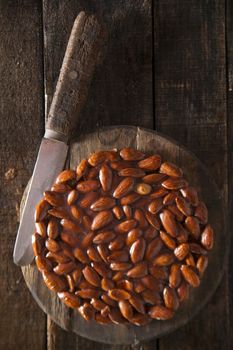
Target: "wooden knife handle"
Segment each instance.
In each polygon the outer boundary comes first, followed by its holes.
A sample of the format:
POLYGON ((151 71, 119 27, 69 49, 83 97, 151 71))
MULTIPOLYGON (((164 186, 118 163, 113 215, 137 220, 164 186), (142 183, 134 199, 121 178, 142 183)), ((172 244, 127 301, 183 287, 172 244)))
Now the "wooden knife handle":
POLYGON ((91 82, 95 68, 99 60, 103 44, 106 38, 106 30, 99 22, 95 16, 80 12, 74 23, 69 40, 53 98, 46 123, 46 130, 45 137, 53 137, 67 142, 70 138, 73 130, 78 124, 82 108, 86 100, 89 86, 91 82))

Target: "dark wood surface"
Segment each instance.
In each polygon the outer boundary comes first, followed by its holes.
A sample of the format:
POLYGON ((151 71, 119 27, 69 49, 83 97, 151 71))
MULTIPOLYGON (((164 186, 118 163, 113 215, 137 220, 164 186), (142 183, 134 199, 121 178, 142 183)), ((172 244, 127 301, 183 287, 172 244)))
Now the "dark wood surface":
MULTIPOLYGON (((48 110, 74 18, 80 10, 85 9, 103 14, 110 32, 110 41, 103 64, 104 68, 96 72, 82 120, 78 129, 79 134, 92 130, 98 125, 125 124, 137 125, 156 129, 174 138, 195 153, 210 170, 225 200, 225 206, 232 208, 232 181, 233 165, 232 161, 233 109, 232 89, 233 55, 233 10, 231 1, 215 0, 210 1, 178 0, 139 0, 118 1, 110 0, 59 0, 34 0, 6 1, 0 0, 0 69, 1 73, 0 106, 0 175, 1 179, 0 200, 1 255, 0 274, 1 278, 0 291, 1 300, 0 307, 0 349, 85 349, 130 349, 128 347, 102 345, 63 331, 44 315, 36 304, 25 286, 20 269, 14 266, 12 260, 12 251, 18 223, 17 218, 19 205, 23 191, 31 174, 44 124, 44 105, 48 110)), ((189 323, 175 332, 156 341, 138 345, 133 349, 201 349, 233 349, 232 322, 233 267, 231 254, 230 263, 219 288, 204 309, 189 323)), ((233 226, 230 222, 229 233, 233 226)))

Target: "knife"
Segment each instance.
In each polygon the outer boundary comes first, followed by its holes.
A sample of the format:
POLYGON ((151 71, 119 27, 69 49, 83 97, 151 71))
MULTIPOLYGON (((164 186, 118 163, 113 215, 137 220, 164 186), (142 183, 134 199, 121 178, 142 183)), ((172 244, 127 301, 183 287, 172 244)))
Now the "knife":
POLYGON ((35 230, 34 213, 36 205, 42 197, 45 190, 49 189, 58 175, 64 167, 69 147, 67 147, 73 131, 79 120, 81 110, 86 100, 89 86, 91 82, 94 70, 99 61, 102 47, 106 39, 106 31, 94 15, 88 15, 84 12, 80 12, 75 21, 72 29, 59 76, 49 113, 44 136, 42 140, 26 199, 16 239, 13 256, 14 263, 22 266, 30 264, 34 258, 32 247, 31 237, 35 230))

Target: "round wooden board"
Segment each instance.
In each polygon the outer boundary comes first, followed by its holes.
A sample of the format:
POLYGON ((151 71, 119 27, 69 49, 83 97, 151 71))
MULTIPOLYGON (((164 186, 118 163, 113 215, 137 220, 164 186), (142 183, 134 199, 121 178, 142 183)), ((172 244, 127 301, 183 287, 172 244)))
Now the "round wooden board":
POLYGON ((167 333, 171 332, 185 324, 202 308, 211 296, 217 287, 221 279, 225 265, 228 250, 229 234, 226 229, 226 221, 224 217, 223 202, 219 192, 212 178, 207 170, 197 158, 186 149, 175 142, 154 131, 147 130, 131 126, 116 126, 112 127, 102 128, 92 133, 80 137, 77 142, 73 143, 70 150, 70 167, 74 168, 81 159, 86 158, 89 154, 99 150, 118 148, 130 146, 137 148, 144 151, 161 154, 163 159, 177 163, 184 171, 184 175, 188 179, 190 184, 194 186, 198 189, 200 196, 207 204, 209 211, 209 220, 215 231, 215 243, 214 248, 209 255, 209 265, 199 288, 192 289, 190 297, 188 301, 182 304, 172 320, 164 321, 153 321, 149 325, 140 327, 135 326, 115 325, 99 325, 93 321, 89 322, 85 321, 76 311, 69 309, 59 300, 55 293, 50 292, 45 285, 40 274, 37 270, 34 263, 32 265, 22 268, 22 271, 27 285, 38 304, 58 325, 67 330, 72 331, 83 337, 99 342, 113 344, 134 344, 140 341, 144 341, 155 337, 159 337, 167 333))

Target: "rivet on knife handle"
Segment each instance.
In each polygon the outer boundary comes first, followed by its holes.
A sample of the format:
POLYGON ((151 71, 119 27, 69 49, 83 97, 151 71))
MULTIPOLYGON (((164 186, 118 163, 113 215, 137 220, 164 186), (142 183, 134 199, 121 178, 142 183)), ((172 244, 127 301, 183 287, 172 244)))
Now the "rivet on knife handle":
POLYGON ((50 109, 47 120, 45 137, 54 138, 64 141, 68 141, 71 135, 72 131, 78 123, 81 110, 87 97, 88 89, 92 79, 95 67, 98 63, 99 58, 103 44, 106 38, 106 32, 104 27, 102 26, 94 15, 87 15, 82 11, 77 17, 74 23, 67 47, 52 103, 50 109))

